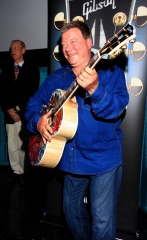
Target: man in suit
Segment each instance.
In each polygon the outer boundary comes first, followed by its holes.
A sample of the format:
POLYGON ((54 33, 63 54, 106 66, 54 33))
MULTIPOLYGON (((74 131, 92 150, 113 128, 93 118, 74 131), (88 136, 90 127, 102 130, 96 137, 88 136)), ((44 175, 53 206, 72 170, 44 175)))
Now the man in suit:
POLYGON ((6 127, 7 138, 8 148, 8 153, 11 169, 12 167, 12 175, 11 180, 14 182, 23 182, 24 175, 25 169, 25 160, 27 156, 28 134, 25 125, 24 113, 26 108, 27 103, 29 99, 36 91, 39 87, 40 73, 38 67, 31 63, 27 60, 25 60, 24 55, 26 51, 26 47, 24 42, 20 40, 13 40, 10 46, 11 60, 6 64, 2 70, 0 77, 1 83, 1 107, 4 114, 4 119, 6 127))

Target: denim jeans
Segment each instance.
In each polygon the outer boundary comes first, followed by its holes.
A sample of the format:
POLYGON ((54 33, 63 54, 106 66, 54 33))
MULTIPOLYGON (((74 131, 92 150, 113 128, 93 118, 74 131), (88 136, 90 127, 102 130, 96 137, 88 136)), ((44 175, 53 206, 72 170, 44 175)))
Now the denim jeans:
POLYGON ((75 240, 115 240, 116 234, 116 224, 117 210, 118 200, 120 188, 122 173, 122 166, 120 166, 104 174, 91 176, 74 175, 70 174, 66 174, 64 178, 63 204, 63 208, 67 224, 75 240), (86 204, 84 200, 86 196, 88 200, 86 204))

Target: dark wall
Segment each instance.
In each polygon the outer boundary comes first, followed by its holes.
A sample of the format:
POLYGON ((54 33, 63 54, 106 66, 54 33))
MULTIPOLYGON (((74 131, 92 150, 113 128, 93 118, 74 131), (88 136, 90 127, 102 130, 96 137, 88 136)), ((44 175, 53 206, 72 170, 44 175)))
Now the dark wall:
MULTIPOLYGON (((118 209, 118 230, 133 233, 137 232, 138 210, 138 199, 139 183, 140 167, 142 144, 144 118, 145 106, 146 86, 147 72, 146 68, 147 64, 146 56, 140 60, 135 61, 130 53, 132 50, 132 44, 129 43, 128 46, 127 59, 126 78, 126 82, 130 96, 130 100, 126 110, 126 115, 123 121, 122 126, 123 131, 124 135, 124 160, 123 175, 119 206, 118 209), (135 78, 139 79, 139 83, 137 83, 132 80, 135 78)), ((126 14, 127 18, 136 28, 137 35, 135 40, 143 43, 147 48, 147 38, 146 33, 147 25, 142 27, 138 27, 135 25, 135 21, 132 20, 137 11, 137 7, 146 5, 146 1, 142 0, 138 2, 134 0, 130 1, 124 0, 116 0, 115 3, 118 8, 112 9, 108 8, 110 12, 106 15, 106 7, 105 10, 105 14, 103 14, 103 22, 107 21, 107 28, 104 29, 106 33, 102 37, 109 37, 114 32, 120 28, 116 29, 113 23, 112 18, 117 12, 123 12, 126 14), (109 34, 111 28, 113 28, 109 34), (109 16, 111 19, 108 20, 109 16)), ((52 11, 49 18, 50 20, 50 34, 49 41, 50 56, 52 60, 50 65, 50 69, 51 73, 62 65, 52 57, 53 50, 58 43, 58 39, 60 38, 60 32, 55 28, 54 23, 54 19, 56 15, 60 12, 64 12, 66 19, 66 14, 65 1, 63 0, 58 5, 52 0, 51 3, 52 7, 52 11)), ((74 9, 74 3, 77 0, 68 2, 73 6, 70 10, 69 14, 71 17, 78 16, 82 14, 82 9, 79 7, 82 6, 83 0, 78 1, 78 9, 76 6, 74 9), (72 12, 75 11, 75 14, 72 12)), ((54 176, 53 181, 49 186, 48 193, 54 184, 56 187, 56 193, 53 193, 56 195, 58 191, 61 192, 62 186, 62 182, 57 181, 57 172, 54 176)), ((57 211, 56 211, 55 215, 60 215, 61 208, 60 210, 61 204, 57 211)), ((47 209, 49 214, 53 214, 51 206, 47 209)), ((84 18, 86 16, 81 16, 84 18)), ((100 26, 99 29, 100 32, 100 26)))
MULTIPOLYGON (((118 215, 118 227, 121 229, 126 230, 131 232, 135 232, 137 228, 138 218, 138 204, 139 186, 140 172, 140 168, 142 149, 143 134, 145 111, 145 106, 147 90, 147 67, 147 59, 146 55, 141 59, 137 61, 133 60, 132 55, 129 55, 129 59, 127 69, 127 85, 128 87, 130 100, 127 109, 126 116, 123 122, 122 127, 124 134, 124 165, 122 186, 120 200, 118 215), (139 82, 134 83, 130 81, 136 77, 139 82)), ((146 36, 147 28, 147 24, 143 26, 138 27, 134 21, 132 21, 136 28, 136 41, 142 43, 147 49, 147 34, 146 36)), ((143 0, 139 1, 136 1, 134 13, 136 15, 138 7, 143 6, 147 7, 147 2, 143 0)), ((128 49, 133 49, 130 45, 128 49)))

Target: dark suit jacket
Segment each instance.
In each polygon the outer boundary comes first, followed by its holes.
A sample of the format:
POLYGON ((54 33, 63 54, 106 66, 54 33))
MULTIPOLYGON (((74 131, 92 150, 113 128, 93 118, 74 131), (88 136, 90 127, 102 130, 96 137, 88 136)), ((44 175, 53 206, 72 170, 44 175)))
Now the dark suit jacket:
POLYGON ((15 62, 11 61, 2 69, 0 76, 0 87, 1 85, 0 94, 0 105, 2 110, 4 114, 5 123, 14 123, 13 119, 11 119, 7 113, 7 110, 11 108, 16 108, 14 107, 19 106, 20 110, 18 113, 23 123, 25 121, 24 117, 24 113, 26 109, 27 104, 30 97, 34 95, 34 93, 38 90, 39 86, 40 76, 39 68, 24 60, 24 64, 23 64, 21 69, 20 70, 17 80, 15 80, 14 71, 14 63, 15 62))

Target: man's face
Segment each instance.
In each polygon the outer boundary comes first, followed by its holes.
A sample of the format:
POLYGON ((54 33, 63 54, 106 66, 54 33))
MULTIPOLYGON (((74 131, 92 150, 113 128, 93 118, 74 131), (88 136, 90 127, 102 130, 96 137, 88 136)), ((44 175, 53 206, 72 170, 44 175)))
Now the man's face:
POLYGON ((92 41, 90 38, 86 39, 83 38, 81 31, 77 28, 73 28, 62 34, 62 47, 63 53, 65 57, 74 69, 75 68, 84 68, 87 64, 90 58, 90 52, 92 45, 92 41))
POLYGON ((23 55, 25 52, 25 48, 23 48, 21 47, 21 43, 19 42, 13 42, 10 47, 11 55, 14 61, 19 63, 20 62, 23 60, 23 55))

